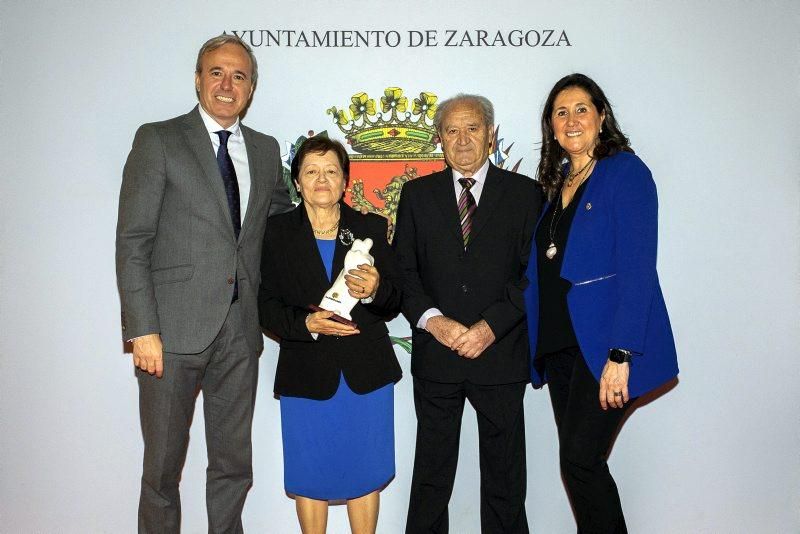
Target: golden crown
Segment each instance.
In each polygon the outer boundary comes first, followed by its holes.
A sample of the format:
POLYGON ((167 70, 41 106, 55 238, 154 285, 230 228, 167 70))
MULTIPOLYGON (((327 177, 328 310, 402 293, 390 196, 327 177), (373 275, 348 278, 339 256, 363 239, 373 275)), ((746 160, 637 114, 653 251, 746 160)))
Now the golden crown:
POLYGON ((333 116, 334 122, 345 135, 348 142, 354 151, 363 154, 423 154, 433 152, 436 148, 438 141, 435 129, 432 122, 436 109, 437 96, 429 92, 421 92, 418 98, 413 99, 410 113, 408 110, 408 98, 404 96, 401 88, 389 87, 384 90, 384 95, 380 99, 380 110, 376 107, 376 102, 363 91, 352 96, 349 111, 332 107, 326 112, 333 116))

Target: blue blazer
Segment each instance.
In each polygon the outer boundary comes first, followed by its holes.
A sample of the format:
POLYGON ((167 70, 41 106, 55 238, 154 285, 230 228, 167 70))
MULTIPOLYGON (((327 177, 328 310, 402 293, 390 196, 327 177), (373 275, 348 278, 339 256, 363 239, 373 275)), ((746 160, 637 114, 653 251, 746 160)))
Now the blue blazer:
MULTIPOLYGON (((629 392, 632 397, 639 396, 663 384, 678 374, 677 359, 673 336, 656 269, 657 243, 657 197, 655 184, 647 166, 635 154, 622 152, 613 156, 599 160, 582 196, 571 226, 560 275, 572 284, 566 299, 574 330, 582 353, 595 378, 599 379, 611 347, 634 351, 629 381, 629 392)), ((528 288, 524 291, 532 359, 536 357, 539 313, 537 259, 534 249, 527 267, 528 288)), ((532 360, 531 371, 533 385, 539 387, 547 381, 532 360)))

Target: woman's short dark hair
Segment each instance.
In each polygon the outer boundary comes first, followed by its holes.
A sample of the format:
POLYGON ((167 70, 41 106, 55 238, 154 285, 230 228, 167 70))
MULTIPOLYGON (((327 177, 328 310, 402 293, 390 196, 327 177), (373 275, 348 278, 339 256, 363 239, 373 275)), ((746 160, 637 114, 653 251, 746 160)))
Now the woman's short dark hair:
POLYGON ((291 177, 296 183, 299 179, 300 169, 306 155, 310 153, 323 154, 331 151, 336 155, 342 170, 346 188, 349 182, 349 171, 350 163, 348 155, 343 145, 339 142, 324 136, 315 136, 305 140, 300 146, 293 158, 291 164, 291 177))
POLYGON ((600 115, 606 114, 602 124, 602 131, 599 135, 599 141, 593 152, 593 157, 598 160, 611 156, 621 151, 633 152, 628 139, 622 132, 614 116, 611 105, 604 93, 597 83, 587 76, 579 73, 573 73, 562 78, 554 86, 550 92, 543 109, 541 120, 542 141, 541 146, 541 156, 536 175, 547 193, 548 199, 552 200, 560 188, 564 178, 564 164, 567 157, 567 153, 554 137, 554 131, 552 125, 552 116, 555 99, 565 89, 576 87, 584 90, 590 97, 593 104, 600 115))

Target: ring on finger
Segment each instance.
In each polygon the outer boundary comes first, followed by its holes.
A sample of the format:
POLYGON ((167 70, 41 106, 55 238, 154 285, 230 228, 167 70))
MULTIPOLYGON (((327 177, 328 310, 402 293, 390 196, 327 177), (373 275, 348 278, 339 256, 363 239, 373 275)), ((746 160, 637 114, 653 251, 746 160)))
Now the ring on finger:
POLYGON ((613 396, 616 397, 622 397, 623 395, 624 394, 620 391, 616 392, 613 392, 613 396))

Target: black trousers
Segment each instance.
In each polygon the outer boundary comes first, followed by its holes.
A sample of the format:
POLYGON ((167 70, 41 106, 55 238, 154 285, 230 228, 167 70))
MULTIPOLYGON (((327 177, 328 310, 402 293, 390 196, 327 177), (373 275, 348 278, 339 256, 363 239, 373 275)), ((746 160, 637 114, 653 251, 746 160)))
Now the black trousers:
POLYGON ((217 337, 207 349, 199 354, 182 354, 164 353, 164 374, 160 379, 138 369, 140 414, 144 443, 144 456, 138 517, 139 533, 179 533, 181 517, 179 481, 188 446, 190 426, 198 392, 202 390, 208 460, 206 493, 209 533, 243 533, 241 516, 246 496, 252 483, 251 430, 258 372, 258 354, 249 347, 244 336, 239 303, 233 303, 225 322, 217 337))
POLYGON ((558 429, 561 473, 576 516, 579 534, 623 534, 627 532, 617 487, 607 466, 607 454, 612 439, 631 402, 621 409, 610 408, 603 412, 599 402, 599 384, 592 374, 578 348, 574 347, 543 357, 555 419, 558 429))
POLYGON ((449 529, 448 504, 452 493, 457 465, 461 424, 465 398, 469 401, 477 413, 481 481, 480 496, 481 533, 488 534, 528 533, 525 505, 526 485, 526 466, 523 399, 526 387, 525 383, 483 386, 466 382, 454 384, 437 383, 414 377, 414 399, 418 424, 414 465, 406 530, 407 534, 447 533, 449 529))

